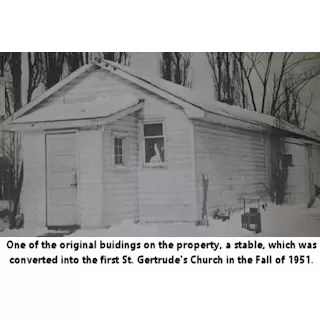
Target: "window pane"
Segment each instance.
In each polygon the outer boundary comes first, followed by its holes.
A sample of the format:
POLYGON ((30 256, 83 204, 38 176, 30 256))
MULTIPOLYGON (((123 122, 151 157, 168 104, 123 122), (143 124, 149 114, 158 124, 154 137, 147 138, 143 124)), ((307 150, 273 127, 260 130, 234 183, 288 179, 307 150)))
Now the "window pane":
POLYGON ((162 136, 163 134, 163 130, 162 123, 159 123, 155 124, 145 124, 144 127, 144 135, 145 137, 152 136, 162 136))
POLYGON ((160 163, 165 161, 164 146, 164 138, 157 138, 153 139, 145 139, 145 159, 146 163, 160 163))
POLYGON ((120 138, 115 138, 114 141, 114 150, 115 164, 118 165, 123 164, 123 156, 122 143, 122 139, 120 138))
POLYGON ((122 147, 122 139, 120 138, 115 138, 114 142, 115 141, 114 145, 115 143, 115 146, 120 147, 122 147))
POLYGON ((116 155, 115 158, 115 164, 118 165, 123 164, 123 159, 122 155, 116 155))

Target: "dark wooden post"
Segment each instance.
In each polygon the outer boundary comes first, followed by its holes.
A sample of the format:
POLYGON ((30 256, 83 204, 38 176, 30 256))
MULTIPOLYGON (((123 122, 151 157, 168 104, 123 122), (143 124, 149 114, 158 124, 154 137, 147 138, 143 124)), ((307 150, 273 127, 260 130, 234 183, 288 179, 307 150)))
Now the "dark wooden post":
POLYGON ((209 179, 205 179, 204 175, 202 175, 203 191, 203 198, 202 215, 202 223, 206 219, 207 226, 209 226, 208 216, 207 211, 207 197, 208 189, 209 179))

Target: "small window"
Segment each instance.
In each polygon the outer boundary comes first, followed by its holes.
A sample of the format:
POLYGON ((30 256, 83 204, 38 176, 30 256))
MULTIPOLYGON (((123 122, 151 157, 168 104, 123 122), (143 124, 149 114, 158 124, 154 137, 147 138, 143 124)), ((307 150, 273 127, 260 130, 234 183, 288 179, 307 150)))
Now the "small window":
POLYGON ((117 137, 115 137, 114 140, 114 157, 115 165, 124 165, 123 152, 123 138, 117 137))
POLYGON ((165 161, 165 142, 163 130, 163 123, 161 122, 159 123, 149 123, 143 125, 144 143, 144 160, 145 164, 162 165, 165 161))
POLYGON ((284 154, 283 158, 283 162, 285 166, 290 167, 288 166, 293 166, 293 163, 292 154, 284 154))

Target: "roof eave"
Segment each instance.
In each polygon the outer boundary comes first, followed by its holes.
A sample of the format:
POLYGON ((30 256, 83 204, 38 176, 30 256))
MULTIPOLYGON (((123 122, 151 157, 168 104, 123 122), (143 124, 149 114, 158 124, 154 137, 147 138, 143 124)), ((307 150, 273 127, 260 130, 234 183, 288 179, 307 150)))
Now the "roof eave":
POLYGON ((104 117, 103 116, 99 117, 83 119, 74 119, 51 121, 46 121, 17 123, 13 122, 8 125, 8 131, 14 131, 19 132, 23 131, 46 130, 55 130, 81 128, 95 127, 109 124, 121 118, 133 113, 141 110, 144 106, 144 100, 140 99, 137 103, 133 105, 108 116, 104 117))
POLYGON ((65 78, 40 95, 22 108, 17 111, 12 115, 5 119, 0 125, 2 130, 7 130, 8 128, 8 124, 9 124, 14 120, 22 116, 33 109, 35 107, 50 97, 65 86, 92 68, 96 66, 95 65, 91 63, 90 63, 81 67, 73 72, 65 78))

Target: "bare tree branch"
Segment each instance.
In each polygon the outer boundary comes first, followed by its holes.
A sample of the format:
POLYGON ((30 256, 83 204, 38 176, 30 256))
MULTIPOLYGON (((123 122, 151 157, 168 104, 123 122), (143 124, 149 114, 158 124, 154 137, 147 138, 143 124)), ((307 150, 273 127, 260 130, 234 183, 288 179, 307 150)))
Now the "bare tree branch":
POLYGON ((191 87, 192 85, 191 66, 191 62, 192 54, 184 52, 162 52, 160 60, 160 71, 162 78, 168 81, 171 81, 180 85, 187 87, 191 87))
POLYGON ((133 55, 129 52, 102 52, 103 59, 109 60, 117 63, 122 64, 126 66, 130 66, 131 64, 131 57, 133 55))
POLYGON ((66 61, 66 53, 64 52, 47 52, 43 53, 43 70, 44 74, 43 81, 44 85, 47 90, 60 81, 63 73, 65 61, 66 61))
POLYGON ((251 52, 243 53, 206 53, 210 68, 211 67, 216 97, 220 101, 226 102, 230 104, 236 104, 244 108, 250 107, 255 111, 269 114, 273 116, 278 116, 295 125, 301 127, 306 122, 302 115, 307 116, 311 101, 305 104, 301 97, 306 88, 316 77, 320 75, 320 56, 318 53, 301 55, 290 52, 278 53, 277 58, 281 54, 280 66, 278 66, 279 59, 275 59, 275 55, 273 52, 267 53, 255 53, 251 52), (232 63, 232 56, 236 60, 232 63), (307 112, 302 113, 301 108, 307 112))

